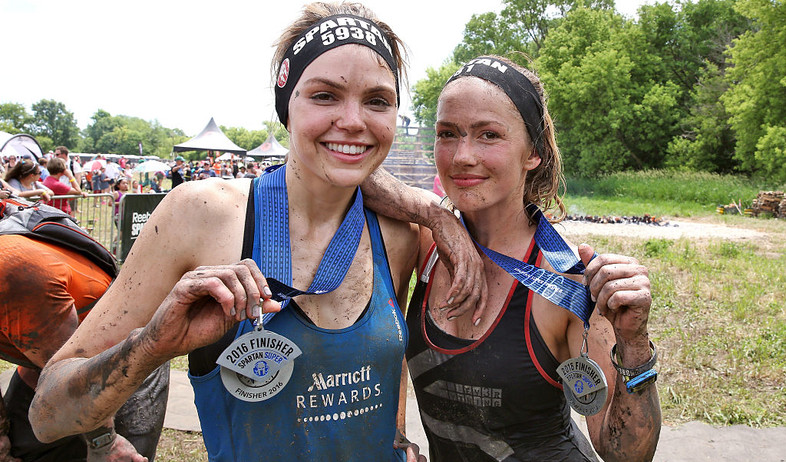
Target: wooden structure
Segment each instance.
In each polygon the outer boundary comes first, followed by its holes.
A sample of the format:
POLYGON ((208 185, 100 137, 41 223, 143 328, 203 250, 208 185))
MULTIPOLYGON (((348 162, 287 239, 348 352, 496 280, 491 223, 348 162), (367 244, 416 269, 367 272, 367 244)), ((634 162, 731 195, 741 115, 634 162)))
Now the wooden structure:
POLYGON ((778 218, 786 218, 786 198, 783 191, 760 191, 756 198, 752 204, 753 214, 756 216, 763 213, 767 213, 778 218))
POLYGON ((434 128, 414 127, 406 127, 402 126, 397 128, 397 134, 390 151, 382 166, 397 178, 408 185, 431 190, 433 186, 434 178, 437 173, 433 158, 433 151, 435 136, 434 128))

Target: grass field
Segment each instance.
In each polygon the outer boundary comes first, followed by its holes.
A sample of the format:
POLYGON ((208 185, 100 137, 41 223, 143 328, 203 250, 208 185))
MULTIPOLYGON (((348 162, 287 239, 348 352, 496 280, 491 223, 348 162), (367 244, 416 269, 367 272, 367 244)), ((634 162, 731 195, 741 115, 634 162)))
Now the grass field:
POLYGON ((590 237, 599 251, 633 255, 649 268, 654 302, 649 326, 652 338, 660 347, 659 385, 664 421, 673 425, 694 419, 717 425, 744 424, 754 426, 786 426, 786 308, 783 301, 786 294, 786 221, 714 214, 717 205, 741 200, 746 207, 760 190, 784 189, 784 185, 755 184, 743 178, 700 174, 669 174, 664 172, 614 175, 595 182, 573 181, 580 187, 570 188, 566 201, 569 208, 582 210, 574 213, 629 215, 647 213, 672 217, 689 217, 701 221, 755 229, 767 233, 766 239, 734 241, 720 239, 682 239, 678 240, 590 237))
MULTIPOLYGON (((566 201, 570 213, 629 215, 649 214, 670 217, 688 217, 692 220, 756 229, 768 236, 759 240, 689 239, 674 240, 587 236, 585 241, 592 243, 599 252, 611 252, 633 255, 650 268, 653 297, 653 306, 649 325, 651 336, 660 349, 658 384, 665 423, 673 425, 693 420, 719 425, 786 426, 786 267, 786 220, 716 215, 715 207, 738 199, 748 205, 760 190, 784 189, 784 185, 755 184, 744 178, 650 172, 646 173, 618 175, 597 180, 571 180, 566 201)), ((166 430, 162 438, 157 459, 162 462, 207 461, 199 434, 166 430)), ((185 370, 185 361, 181 357, 172 367, 185 370)))

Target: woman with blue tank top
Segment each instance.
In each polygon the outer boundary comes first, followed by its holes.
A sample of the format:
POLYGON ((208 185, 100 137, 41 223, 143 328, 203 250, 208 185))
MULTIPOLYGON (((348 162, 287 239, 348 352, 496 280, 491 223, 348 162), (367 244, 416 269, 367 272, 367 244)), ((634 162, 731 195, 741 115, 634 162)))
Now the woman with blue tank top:
MULTIPOLYGON (((559 221, 566 210, 557 192, 562 179, 561 162, 541 83, 534 73, 504 58, 486 56, 470 60, 449 79, 439 98, 437 110, 435 159, 444 190, 484 255, 485 274, 489 289, 484 316, 443 312, 438 303, 449 288, 448 272, 428 238, 421 239, 419 277, 407 315, 410 337, 406 355, 428 441, 431 461, 597 461, 594 450, 571 419, 571 408, 586 416, 589 437, 596 452, 606 460, 652 460, 661 426, 655 368, 657 352, 648 335, 647 324, 651 298, 647 269, 627 255, 596 255, 589 245, 568 246, 550 225, 541 210, 555 209, 559 221)), ((399 205, 408 205, 406 190, 395 194, 399 205)))
MULTIPOLYGON (((403 358, 409 334, 401 311, 417 256, 418 226, 378 216, 364 207, 359 185, 383 162, 393 142, 402 70, 402 45, 398 37, 363 5, 314 3, 280 36, 274 61, 276 111, 290 133, 290 150, 286 164, 255 179, 211 180, 186 183, 169 193, 145 224, 117 279, 68 343, 50 362, 39 383, 41 397, 32 405, 31 418, 38 438, 46 442, 66 434, 100 427, 152 369, 175 356, 189 354, 189 370, 208 454, 212 461, 313 460, 419 460, 417 446, 396 439, 397 429, 404 429, 399 413, 403 358)), ((458 313, 478 303, 482 264, 456 217, 438 206, 420 203, 411 209, 411 219, 437 228, 454 265, 456 285, 438 304, 458 313)), ((112 441, 109 430, 99 441, 112 441)))

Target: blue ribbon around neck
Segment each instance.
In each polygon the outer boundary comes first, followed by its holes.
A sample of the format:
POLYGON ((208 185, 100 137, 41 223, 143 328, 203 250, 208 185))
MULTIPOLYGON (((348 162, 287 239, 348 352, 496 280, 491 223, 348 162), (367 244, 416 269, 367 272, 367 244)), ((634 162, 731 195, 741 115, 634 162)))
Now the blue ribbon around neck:
MULTIPOLYGON (((589 288, 584 285, 566 277, 535 266, 489 249, 474 240, 480 249, 495 263, 527 287, 553 303, 575 314, 584 322, 585 328, 589 326, 589 318, 596 304, 591 300, 589 288)), ((534 237, 544 256, 556 272, 569 274, 583 274, 585 266, 544 216, 539 208, 533 204, 529 204, 527 208, 533 220, 537 222, 537 228, 534 237)))
MULTIPOLYGON (((266 278, 274 299, 286 305, 289 299, 298 295, 309 294, 322 294, 334 290, 342 283, 355 256, 365 224, 365 218, 361 190, 357 188, 353 202, 342 223, 334 235, 321 261, 311 285, 304 291, 291 287, 292 281, 291 251, 289 229, 289 206, 286 182, 286 167, 281 168, 267 169, 265 174, 255 179, 255 237, 252 255, 266 278)), ((264 313, 262 317, 263 325, 268 323, 276 313, 264 313)))

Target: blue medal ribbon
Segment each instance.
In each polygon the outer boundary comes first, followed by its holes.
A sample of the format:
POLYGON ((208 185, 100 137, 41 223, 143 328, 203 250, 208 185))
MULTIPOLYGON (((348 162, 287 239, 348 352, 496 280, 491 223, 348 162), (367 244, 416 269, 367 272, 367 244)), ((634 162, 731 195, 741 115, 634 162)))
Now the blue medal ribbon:
MULTIPOLYGON (((255 234, 257 238, 254 243, 252 257, 259 263, 260 269, 266 278, 274 299, 286 305, 289 299, 298 295, 309 294, 324 294, 336 289, 342 283, 355 256, 365 224, 365 218, 361 190, 357 188, 353 202, 342 223, 334 235, 321 261, 311 285, 304 291, 291 287, 292 281, 291 254, 289 228, 288 197, 286 183, 286 167, 281 168, 267 169, 265 174, 255 179, 256 184, 254 188, 256 213, 255 234)), ((276 313, 264 313, 262 317, 263 325, 268 323, 276 313)))
MULTIPOLYGON (((481 250, 495 263, 527 287, 553 303, 575 314, 584 322, 585 328, 589 326, 589 318, 596 304, 591 301, 590 291, 588 287, 569 278, 529 264, 487 248, 475 241, 481 250)), ((529 204, 527 208, 533 220, 537 222, 537 227, 534 237, 544 256, 551 266, 559 273, 574 274, 583 274, 586 267, 543 215, 541 210, 533 204, 529 204)))

